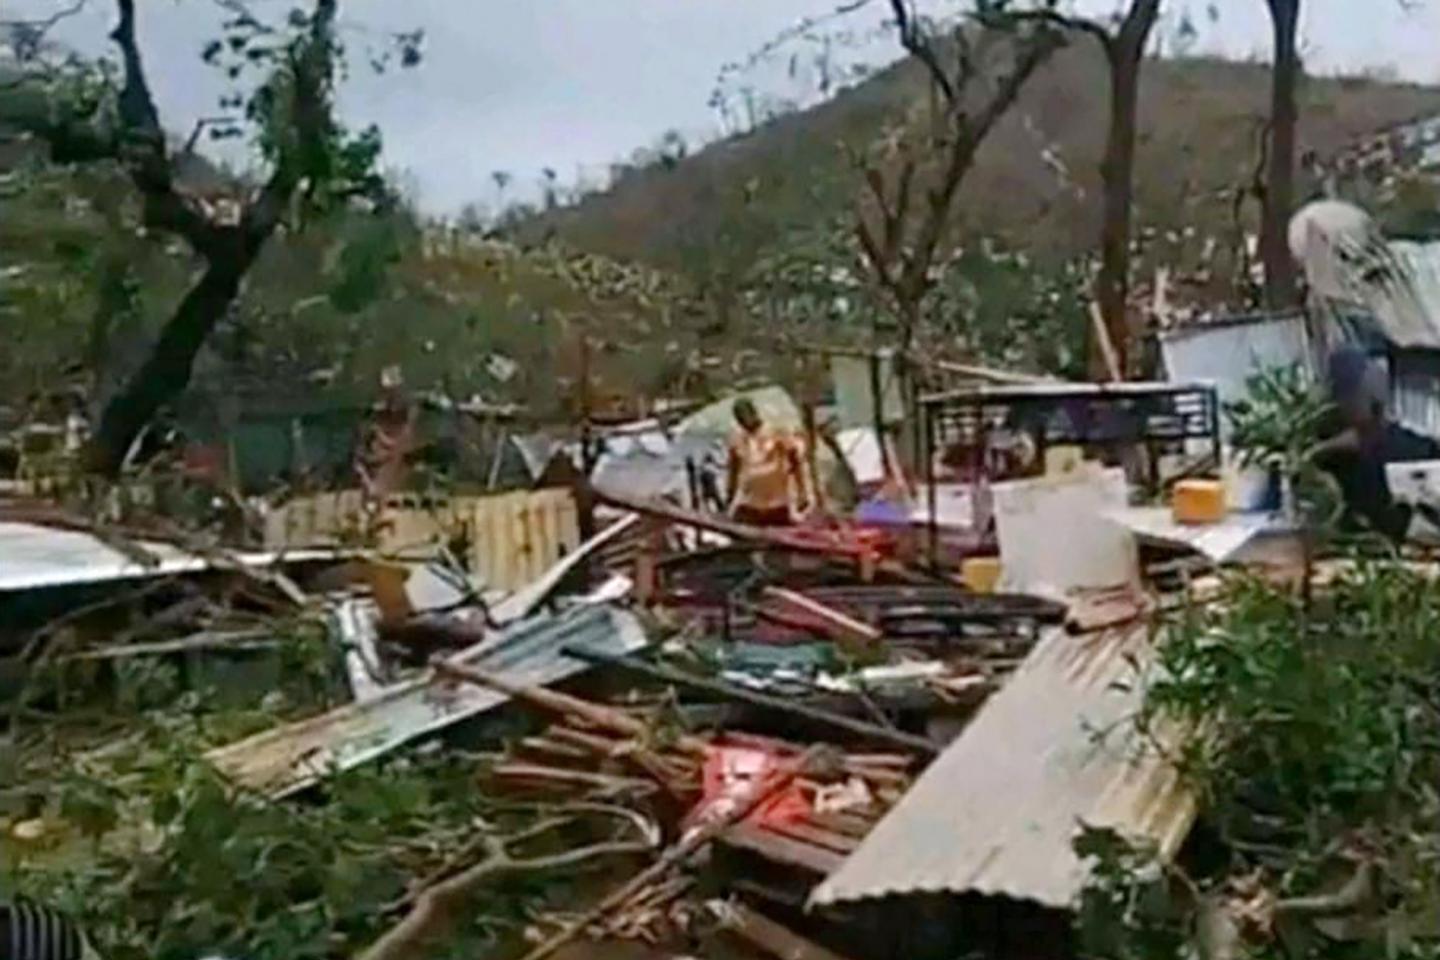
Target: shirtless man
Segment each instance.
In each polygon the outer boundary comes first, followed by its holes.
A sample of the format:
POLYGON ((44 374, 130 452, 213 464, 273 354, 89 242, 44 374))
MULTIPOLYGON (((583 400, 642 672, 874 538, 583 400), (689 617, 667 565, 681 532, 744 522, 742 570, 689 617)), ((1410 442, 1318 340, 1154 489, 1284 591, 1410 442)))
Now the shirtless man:
POLYGON ((730 515, 739 522, 754 526, 784 526, 792 523, 795 515, 807 513, 813 500, 801 451, 796 442, 763 422, 754 404, 749 399, 741 398, 734 403, 733 411, 738 426, 729 443, 726 498, 730 515))

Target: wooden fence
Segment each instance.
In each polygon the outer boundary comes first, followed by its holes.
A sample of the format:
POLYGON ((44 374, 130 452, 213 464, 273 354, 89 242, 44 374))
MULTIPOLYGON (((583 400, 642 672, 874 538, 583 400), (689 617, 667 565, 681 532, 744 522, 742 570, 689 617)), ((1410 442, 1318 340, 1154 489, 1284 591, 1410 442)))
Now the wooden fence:
POLYGON ((375 517, 366 517, 361 493, 354 489, 293 500, 269 514, 266 523, 266 547, 275 550, 337 544, 368 545, 387 555, 419 554, 442 544, 451 547, 470 572, 485 588, 512 590, 532 581, 579 544, 578 514, 572 493, 566 489, 546 489, 485 496, 425 497, 398 495, 390 497, 375 517))

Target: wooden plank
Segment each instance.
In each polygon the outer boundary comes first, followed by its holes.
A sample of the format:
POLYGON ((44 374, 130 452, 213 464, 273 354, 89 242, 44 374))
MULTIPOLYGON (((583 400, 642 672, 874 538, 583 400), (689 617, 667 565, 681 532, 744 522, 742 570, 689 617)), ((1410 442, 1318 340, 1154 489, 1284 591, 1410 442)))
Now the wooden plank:
POLYGON ((741 822, 769 799, 786 788, 814 762, 819 752, 819 748, 810 748, 804 753, 757 783, 731 806, 719 813, 717 818, 686 831, 680 838, 665 849, 654 863, 608 894, 578 917, 571 919, 558 931, 526 954, 523 960, 542 960, 573 939, 591 925, 692 857, 702 847, 719 837, 734 824, 741 822))
POLYGON ((1099 346, 1105 369, 1111 382, 1121 382, 1124 378, 1116 345, 1113 341, 1098 303, 1092 301, 1089 307, 1089 313, 1096 342, 1099 346))
POLYGON ((788 822, 766 823, 763 828, 791 839, 806 843, 844 855, 859 847, 860 840, 844 834, 828 830, 817 824, 800 821, 788 822))
POLYGON ((578 548, 581 542, 579 505, 573 492, 568 489, 556 491, 560 498, 561 510, 560 514, 564 548, 567 553, 578 548))
POLYGON ((737 540, 771 545, 780 548, 823 555, 859 559, 867 548, 853 538, 834 533, 825 535, 817 531, 800 532, 789 528, 761 528, 738 523, 728 518, 680 507, 660 500, 633 498, 596 490, 597 499, 618 508, 692 527, 725 535, 737 540))
POLYGON ((787 927, 765 916, 742 902, 737 901, 726 906, 723 928, 750 944, 781 960, 845 960, 845 958, 796 933, 787 927))
POLYGON ((880 630, 796 591, 785 588, 771 586, 764 589, 763 596, 780 607, 786 616, 812 625, 834 640, 869 646, 878 643, 882 635, 880 630))
POLYGON ((555 554, 556 546, 553 528, 553 518, 546 493, 542 490, 530 494, 527 498, 523 514, 531 548, 526 558, 526 571, 533 571, 533 575, 526 579, 532 579, 540 575, 548 558, 555 554))
MULTIPOLYGON (((869 740, 892 743, 930 757, 938 753, 938 746, 925 738, 810 706, 790 698, 772 695, 706 676, 690 673, 635 657, 617 656, 591 651, 575 646, 567 646, 561 649, 569 657, 586 662, 617 667, 667 683, 703 690, 730 699, 800 716, 869 740)), ((908 783, 909 778, 893 771, 873 768, 857 771, 858 775, 879 783, 908 783)))
POLYGON ((873 828, 877 821, 855 813, 810 813, 809 820, 821 828, 857 839, 863 839, 873 828))
POLYGON ((499 587, 498 581, 502 574, 507 546, 506 530, 502 524, 504 514, 502 497, 487 498, 478 516, 478 536, 482 538, 483 573, 487 586, 499 587))
POLYGON ((785 837, 747 823, 743 823, 731 827, 720 836, 719 841, 728 845, 756 853, 772 861, 802 868, 824 877, 838 868, 845 858, 838 853, 785 837))
POLYGON ((618 776, 533 763, 505 762, 494 765, 491 769, 492 776, 507 780, 564 787, 585 787, 604 790, 632 790, 642 793, 653 793, 659 786, 648 779, 618 776))
POLYGON ((512 579, 506 588, 511 589, 538 576, 543 568, 535 569, 539 545, 528 496, 524 494, 517 494, 511 503, 511 518, 514 541, 513 563, 509 572, 512 579), (531 575, 532 568, 536 570, 534 576, 531 575))
POLYGON ((546 496, 543 502, 547 550, 538 560, 543 567, 555 562, 573 547, 573 541, 567 537, 564 525, 564 515, 567 499, 563 490, 541 491, 546 496))
POLYGON ((520 746, 526 751, 548 755, 554 757, 576 760, 589 760, 593 758, 593 753, 589 750, 543 736, 524 737, 520 742, 520 746))

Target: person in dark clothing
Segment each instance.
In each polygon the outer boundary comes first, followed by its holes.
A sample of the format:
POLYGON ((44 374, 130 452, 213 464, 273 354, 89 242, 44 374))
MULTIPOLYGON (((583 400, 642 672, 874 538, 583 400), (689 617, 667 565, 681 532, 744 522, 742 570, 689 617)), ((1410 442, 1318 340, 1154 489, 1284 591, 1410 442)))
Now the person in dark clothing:
POLYGON ((1412 507, 1394 501, 1386 473, 1386 464, 1440 458, 1440 443, 1391 422, 1387 415, 1389 384, 1385 370, 1362 351, 1353 347, 1340 348, 1330 358, 1326 380, 1335 411, 1322 431, 1323 439, 1310 451, 1314 462, 1334 478, 1344 499, 1347 526, 1369 528, 1398 543, 1406 536, 1412 516, 1412 507))

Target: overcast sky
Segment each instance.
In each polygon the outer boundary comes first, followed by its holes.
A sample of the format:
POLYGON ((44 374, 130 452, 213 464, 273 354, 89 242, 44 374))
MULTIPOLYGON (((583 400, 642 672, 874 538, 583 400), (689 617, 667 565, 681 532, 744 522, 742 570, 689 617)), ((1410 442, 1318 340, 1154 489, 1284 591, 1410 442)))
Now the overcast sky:
MULTIPOLYGON (((406 171, 420 205, 429 212, 452 213, 471 200, 493 206, 498 198, 491 172, 504 169, 514 176, 511 196, 533 195, 543 167, 554 168, 562 181, 600 177, 608 164, 676 129, 693 142, 717 135, 721 120, 708 104, 721 65, 743 59, 798 20, 830 12, 834 0, 346 0, 341 3, 350 44, 358 47, 393 30, 425 29, 425 56, 420 68, 379 77, 357 68, 342 94, 342 112, 351 125, 378 122, 384 134, 387 165, 406 171)), ((1384 69, 1411 80, 1440 83, 1440 0, 1424 0, 1410 13, 1396 0, 1305 0, 1304 35, 1310 68, 1325 72, 1384 69)), ((174 130, 187 131, 197 117, 213 114, 223 81, 198 55, 222 16, 212 0, 142 0, 141 38, 163 119, 174 130)), ((1169 0, 1172 16, 1187 6, 1201 33, 1199 50, 1268 58, 1268 22, 1262 0, 1169 0)), ((805 67, 817 48, 801 41, 750 74, 756 86, 777 97, 814 91, 815 73, 805 67), (787 68, 791 51, 799 51, 800 73, 792 82, 787 68)), ((90 0, 86 11, 65 23, 58 37, 86 52, 102 51, 113 11, 108 0, 90 0)), ((5 17, 57 10, 72 0, 0 0, 5 17)), ((879 62, 893 54, 884 37, 850 49, 844 57, 879 62)), ((863 36, 877 26, 884 2, 872 0, 869 10, 842 21, 863 36)), ((252 0, 254 10, 279 15, 299 0, 252 0)), ((1086 11, 1110 11, 1116 0, 1078 0, 1086 11)))

